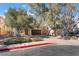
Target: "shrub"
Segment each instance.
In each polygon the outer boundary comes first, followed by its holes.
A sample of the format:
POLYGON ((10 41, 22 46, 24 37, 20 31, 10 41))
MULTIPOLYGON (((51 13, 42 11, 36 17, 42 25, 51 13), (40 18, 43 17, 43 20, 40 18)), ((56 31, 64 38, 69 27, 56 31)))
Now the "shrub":
POLYGON ((22 43, 31 42, 31 40, 20 37, 16 38, 14 38, 6 40, 4 43, 5 45, 16 44, 22 43))
POLYGON ((43 41, 42 38, 32 38, 32 41, 35 41, 33 42, 38 41, 43 41))
POLYGON ((18 43, 14 40, 16 39, 9 39, 4 42, 5 45, 15 44, 18 43))

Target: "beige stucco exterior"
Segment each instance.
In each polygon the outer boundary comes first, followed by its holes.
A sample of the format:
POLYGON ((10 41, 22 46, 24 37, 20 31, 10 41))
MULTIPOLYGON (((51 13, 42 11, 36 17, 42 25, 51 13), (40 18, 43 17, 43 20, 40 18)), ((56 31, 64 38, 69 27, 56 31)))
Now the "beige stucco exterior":
POLYGON ((4 19, 6 19, 2 16, 0 16, 0 35, 7 35, 8 33, 9 28, 5 25, 4 19))

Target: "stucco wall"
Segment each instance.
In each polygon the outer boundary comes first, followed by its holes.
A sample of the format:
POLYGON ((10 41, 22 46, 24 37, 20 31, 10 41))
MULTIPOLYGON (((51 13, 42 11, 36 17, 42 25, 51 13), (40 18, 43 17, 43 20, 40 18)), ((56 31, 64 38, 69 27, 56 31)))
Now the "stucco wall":
POLYGON ((0 35, 7 35, 8 34, 8 30, 9 28, 5 25, 4 18, 5 17, 0 16, 0 35))

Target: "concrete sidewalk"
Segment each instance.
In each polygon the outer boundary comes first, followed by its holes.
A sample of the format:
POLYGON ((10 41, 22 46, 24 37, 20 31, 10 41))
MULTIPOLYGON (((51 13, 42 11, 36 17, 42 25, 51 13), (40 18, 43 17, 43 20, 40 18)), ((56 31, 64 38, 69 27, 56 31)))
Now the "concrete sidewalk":
POLYGON ((79 40, 75 40, 73 39, 69 40, 65 40, 62 38, 60 39, 56 37, 52 38, 54 37, 48 39, 44 39, 47 40, 47 41, 52 43, 53 42, 57 45, 72 45, 76 46, 74 45, 79 46, 79 40))

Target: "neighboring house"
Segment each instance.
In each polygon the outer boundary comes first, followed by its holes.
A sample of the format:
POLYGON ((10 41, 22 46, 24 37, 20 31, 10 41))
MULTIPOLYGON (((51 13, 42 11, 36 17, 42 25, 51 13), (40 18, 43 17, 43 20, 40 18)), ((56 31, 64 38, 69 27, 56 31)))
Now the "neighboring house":
POLYGON ((28 31, 28 34, 33 35, 48 35, 49 33, 48 29, 44 27, 42 28, 30 29, 30 31, 28 31))
POLYGON ((79 22, 78 22, 74 24, 73 31, 79 31, 79 22))
MULTIPOLYGON (((48 29, 45 27, 41 28, 30 29, 22 30, 20 34, 20 35, 24 36, 25 35, 48 35, 48 29)), ((14 31, 10 30, 10 28, 6 26, 4 21, 5 17, 1 16, 0 17, 0 35, 8 35, 13 34, 11 33, 14 31)))
POLYGON ((7 35, 8 33, 8 27, 6 26, 4 21, 5 17, 1 16, 0 17, 0 35, 7 35))
POLYGON ((75 17, 74 21, 75 21, 73 28, 74 33, 75 32, 78 32, 79 30, 79 17, 77 17, 79 16, 75 17))

